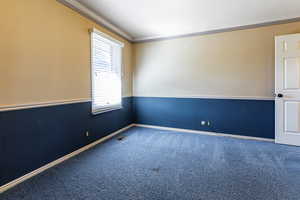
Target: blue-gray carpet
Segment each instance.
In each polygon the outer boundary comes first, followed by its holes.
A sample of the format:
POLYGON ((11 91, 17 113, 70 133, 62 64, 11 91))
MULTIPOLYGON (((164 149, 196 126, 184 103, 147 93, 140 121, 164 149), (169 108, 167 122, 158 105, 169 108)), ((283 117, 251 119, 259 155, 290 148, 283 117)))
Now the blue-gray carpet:
POLYGON ((126 138, 120 141, 114 138, 87 151, 23 183, 0 195, 0 200, 141 200, 300 200, 300 148, 264 142, 237 139, 226 137, 209 136, 134 127, 121 134, 126 138))

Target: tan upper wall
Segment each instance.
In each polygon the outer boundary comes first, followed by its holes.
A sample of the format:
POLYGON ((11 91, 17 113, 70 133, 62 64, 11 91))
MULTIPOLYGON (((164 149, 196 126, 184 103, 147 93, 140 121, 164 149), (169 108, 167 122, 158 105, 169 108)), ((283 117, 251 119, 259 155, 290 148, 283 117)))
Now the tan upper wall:
POLYGON ((94 27, 108 34, 125 43, 123 54, 123 60, 124 64, 123 69, 123 96, 128 96, 132 95, 132 79, 131 75, 132 49, 132 44, 113 34, 89 20, 54 0, 9 0, 1 2, 0 13, 0 25, 1 29, 0 38, 0 107, 9 105, 38 103, 67 100, 80 99, 90 99, 90 35, 87 30, 94 27))
POLYGON ((197 36, 159 41, 134 44, 134 63, 135 61, 133 94, 136 96, 173 96, 177 97, 186 96, 207 96, 205 95, 220 96, 253 97, 272 97, 274 90, 274 36, 300 32, 300 22, 258 28, 213 34, 209 35, 197 36))

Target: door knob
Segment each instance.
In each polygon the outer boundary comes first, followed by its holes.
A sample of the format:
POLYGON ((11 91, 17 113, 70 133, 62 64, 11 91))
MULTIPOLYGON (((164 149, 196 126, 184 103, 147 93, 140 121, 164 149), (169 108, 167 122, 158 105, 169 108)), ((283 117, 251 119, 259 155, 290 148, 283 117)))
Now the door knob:
POLYGON ((283 94, 279 94, 281 93, 277 94, 277 97, 282 98, 283 96, 283 94))

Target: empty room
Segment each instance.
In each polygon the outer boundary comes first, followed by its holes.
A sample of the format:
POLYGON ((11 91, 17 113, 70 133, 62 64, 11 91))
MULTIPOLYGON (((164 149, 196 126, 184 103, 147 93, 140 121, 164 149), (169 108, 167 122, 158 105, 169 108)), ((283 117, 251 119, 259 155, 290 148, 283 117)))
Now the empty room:
POLYGON ((300 200, 300 0, 234 0, 222 1, 200 0, 1 0, 0 12, 0 200, 300 200))

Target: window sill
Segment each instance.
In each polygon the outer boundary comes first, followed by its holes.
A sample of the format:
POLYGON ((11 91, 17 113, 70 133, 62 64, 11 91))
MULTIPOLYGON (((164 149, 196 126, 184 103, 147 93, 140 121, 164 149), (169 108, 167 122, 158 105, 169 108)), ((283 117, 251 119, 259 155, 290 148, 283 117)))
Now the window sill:
POLYGON ((119 107, 113 107, 100 109, 93 111, 92 112, 93 115, 96 115, 108 112, 118 110, 120 110, 124 107, 121 106, 117 106, 119 107))

